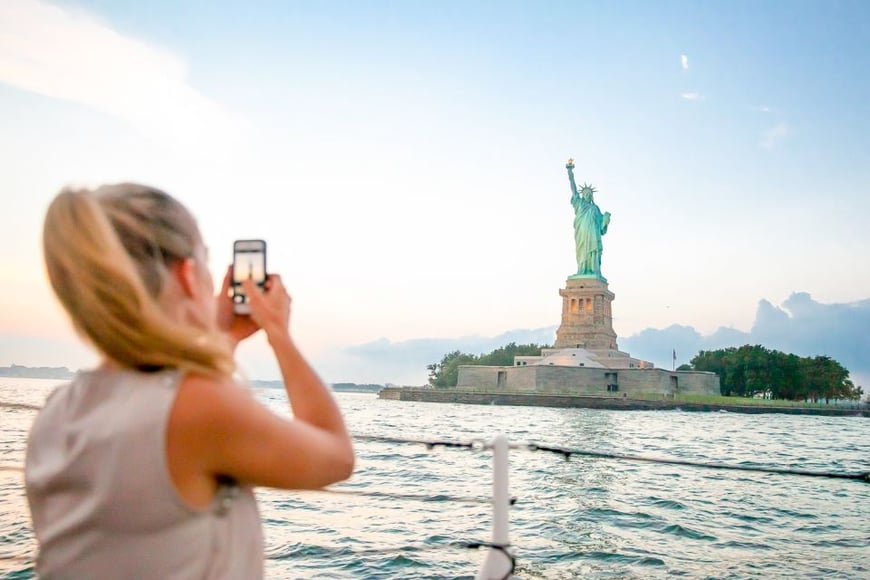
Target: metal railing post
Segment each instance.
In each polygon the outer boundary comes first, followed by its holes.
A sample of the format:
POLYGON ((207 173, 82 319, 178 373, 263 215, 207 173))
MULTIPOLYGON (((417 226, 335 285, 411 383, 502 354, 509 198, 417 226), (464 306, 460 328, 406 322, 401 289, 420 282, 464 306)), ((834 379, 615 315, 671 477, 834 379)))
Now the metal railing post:
POLYGON ((510 507, 509 484, 509 477, 508 441, 505 435, 500 434, 495 437, 493 444, 493 512, 492 544, 503 547, 503 549, 490 548, 475 580, 500 580, 508 577, 513 565, 511 559, 505 550, 509 550, 510 541, 509 536, 509 511, 510 507))

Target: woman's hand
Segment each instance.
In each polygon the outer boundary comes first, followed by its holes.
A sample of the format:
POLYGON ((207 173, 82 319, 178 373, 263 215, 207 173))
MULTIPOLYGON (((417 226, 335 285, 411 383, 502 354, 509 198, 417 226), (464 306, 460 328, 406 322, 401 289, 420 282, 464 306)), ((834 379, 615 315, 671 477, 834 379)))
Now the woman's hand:
POLYGON ((237 315, 234 310, 234 306, 230 292, 230 288, 232 277, 232 266, 229 266, 224 277, 220 293, 216 298, 217 302, 217 318, 218 328, 222 331, 227 333, 231 337, 234 346, 243 340, 254 334, 260 328, 251 316, 237 315))
POLYGON ((250 304, 250 317, 256 325, 264 330, 270 340, 279 336, 286 336, 289 332, 289 323, 291 300, 278 274, 269 274, 265 283, 265 287, 262 292, 252 280, 244 280, 242 284, 250 304))

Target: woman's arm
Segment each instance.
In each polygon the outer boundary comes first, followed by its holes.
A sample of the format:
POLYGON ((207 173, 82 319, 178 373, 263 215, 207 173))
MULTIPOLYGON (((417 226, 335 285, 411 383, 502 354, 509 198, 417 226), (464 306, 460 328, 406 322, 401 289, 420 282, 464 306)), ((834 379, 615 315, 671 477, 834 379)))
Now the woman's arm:
POLYGON ((349 439, 342 417, 329 388, 324 384, 298 350, 289 333, 290 299, 279 276, 274 274, 268 277, 266 292, 259 292, 251 281, 245 281, 245 291, 250 297, 252 318, 263 329, 276 356, 293 413, 295 417, 333 434, 340 439, 349 439))
POLYGON ((229 379, 217 380, 211 377, 192 375, 183 379, 171 413, 167 437, 167 453, 172 479, 182 496, 195 505, 207 505, 214 493, 217 476, 228 476, 248 484, 290 489, 319 488, 350 477, 354 464, 354 450, 340 411, 328 387, 321 381, 294 344, 288 331, 290 300, 278 276, 272 275, 264 293, 255 288, 245 288, 251 301, 252 319, 265 331, 279 364, 294 418, 285 418, 273 412, 256 400, 249 390, 238 386, 229 379))

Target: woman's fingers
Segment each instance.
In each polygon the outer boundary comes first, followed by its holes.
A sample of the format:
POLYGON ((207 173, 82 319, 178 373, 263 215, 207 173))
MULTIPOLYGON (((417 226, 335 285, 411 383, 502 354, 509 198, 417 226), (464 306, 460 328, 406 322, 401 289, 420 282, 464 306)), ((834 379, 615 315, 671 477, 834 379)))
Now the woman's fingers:
POLYGON ((248 301, 254 303, 258 303, 262 301, 262 293, 259 287, 250 279, 246 279, 241 282, 241 284, 248 301))
POLYGON ((262 290, 248 279, 242 283, 251 305, 251 315, 254 319, 267 333, 271 330, 277 330, 286 331, 289 323, 289 309, 290 299, 284 287, 280 277, 276 274, 271 274, 265 283, 266 288, 262 290))

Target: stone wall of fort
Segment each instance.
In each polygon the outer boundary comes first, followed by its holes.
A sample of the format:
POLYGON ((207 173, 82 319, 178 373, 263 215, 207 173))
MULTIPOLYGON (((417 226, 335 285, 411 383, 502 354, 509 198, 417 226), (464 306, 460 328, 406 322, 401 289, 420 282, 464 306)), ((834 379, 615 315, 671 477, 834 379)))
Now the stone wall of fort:
POLYGON ((485 366, 465 365, 459 367, 458 389, 476 388, 508 393, 527 393, 581 395, 614 395, 623 394, 629 397, 636 394, 658 393, 663 395, 686 394, 719 395, 719 377, 713 373, 688 371, 667 371, 663 369, 613 369, 559 366, 485 366))

